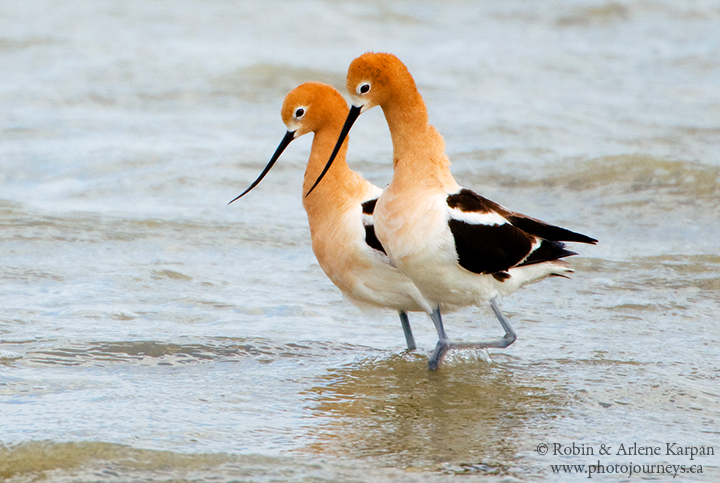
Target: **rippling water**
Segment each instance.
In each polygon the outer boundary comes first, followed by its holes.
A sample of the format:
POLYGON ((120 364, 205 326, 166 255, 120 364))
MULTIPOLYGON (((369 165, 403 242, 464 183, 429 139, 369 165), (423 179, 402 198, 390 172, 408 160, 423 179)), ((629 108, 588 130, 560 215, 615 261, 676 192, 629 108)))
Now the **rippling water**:
MULTIPOLYGON (((684 482, 720 479, 720 456, 666 455, 665 443, 720 449, 720 326, 720 6, 719 2, 563 1, 230 2, 105 2, 4 2, 0 7, 0 479, 12 481, 446 481, 458 475, 484 481, 576 481, 588 474, 553 475, 552 464, 701 464, 703 473, 678 475, 684 482), (600 239, 598 247, 578 246, 573 280, 550 280, 526 288, 501 303, 520 337, 507 351, 451 353, 441 371, 426 371, 427 354, 435 345, 434 329, 423 314, 411 315, 419 350, 408 355, 395 313, 364 314, 345 302, 314 261, 300 195, 310 138, 294 142, 262 185, 239 203, 225 205, 257 176, 285 132, 278 113, 285 93, 303 81, 318 80, 343 88, 347 64, 368 50, 393 51, 410 67, 428 104, 432 123, 444 134, 457 181, 511 208, 600 239), (538 444, 593 447, 594 455, 540 455, 538 444), (661 456, 617 456, 618 446, 662 446, 661 456), (601 444, 614 447, 612 456, 597 456, 601 444)), ((390 180, 391 143, 381 111, 373 109, 356 122, 350 146, 349 163, 379 186, 390 180)), ((446 317, 450 337, 471 341, 499 331, 490 310, 468 309, 446 317)), ((655 476, 612 474, 597 479, 649 479, 655 476)))

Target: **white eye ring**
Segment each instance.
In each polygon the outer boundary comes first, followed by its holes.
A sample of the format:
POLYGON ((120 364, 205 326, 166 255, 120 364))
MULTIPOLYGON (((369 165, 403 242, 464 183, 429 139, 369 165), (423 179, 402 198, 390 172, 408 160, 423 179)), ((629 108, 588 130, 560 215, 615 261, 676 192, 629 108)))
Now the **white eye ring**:
POLYGON ((368 83, 361 83, 357 88, 357 93, 360 95, 367 94, 371 89, 371 85, 368 83))
POLYGON ((295 110, 294 115, 295 119, 300 119, 304 116, 306 112, 306 108, 302 107, 300 107, 295 110))

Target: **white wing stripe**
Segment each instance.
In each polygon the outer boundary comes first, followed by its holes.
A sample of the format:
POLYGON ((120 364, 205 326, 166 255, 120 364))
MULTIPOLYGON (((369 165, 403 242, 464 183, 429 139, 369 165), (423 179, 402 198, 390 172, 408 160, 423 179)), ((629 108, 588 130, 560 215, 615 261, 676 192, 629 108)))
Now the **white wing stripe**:
POLYGON ((503 217, 495 212, 484 213, 474 212, 465 212, 456 208, 449 208, 450 214, 450 218, 470 224, 493 226, 506 224, 509 222, 503 217))

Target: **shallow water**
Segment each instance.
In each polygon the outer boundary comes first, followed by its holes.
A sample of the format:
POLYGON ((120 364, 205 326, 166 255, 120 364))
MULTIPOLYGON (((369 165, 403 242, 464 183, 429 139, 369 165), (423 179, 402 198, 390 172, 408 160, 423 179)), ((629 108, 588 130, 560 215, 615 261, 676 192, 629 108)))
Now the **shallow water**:
MULTIPOLYGON (((41 0, 0 5, 0 433, 0 479, 14 481, 448 481, 458 476, 485 481, 575 481, 589 474, 554 474, 551 464, 701 465, 703 473, 679 473, 675 481, 716 481, 720 476, 720 456, 667 455, 666 443, 720 450, 720 327, 720 35, 719 2, 418 2, 106 2, 41 0), (260 172, 285 132, 278 113, 285 93, 303 81, 320 80, 342 88, 348 62, 368 49, 394 52, 410 67, 427 102, 432 121, 444 135, 457 181, 511 208, 598 238, 598 246, 575 246, 573 280, 546 280, 501 301, 519 340, 505 351, 451 353, 440 372, 426 371, 427 355, 435 343, 434 329, 423 314, 410 315, 420 350, 408 355, 395 313, 363 313, 345 302, 314 261, 300 195, 310 137, 296 141, 253 195, 227 206, 260 172), (619 446, 660 446, 658 456, 617 454, 619 446), (582 448, 580 455, 553 455, 554 443, 582 448), (611 455, 598 455, 603 444, 612 447, 611 455)), ((356 122, 350 146, 349 163, 380 186, 390 179, 391 142, 380 110, 371 110, 356 122)), ((446 316, 452 338, 475 341, 500 331, 490 310, 477 307, 446 316)), ((671 481, 673 474, 632 474, 613 468, 593 479, 671 481)))

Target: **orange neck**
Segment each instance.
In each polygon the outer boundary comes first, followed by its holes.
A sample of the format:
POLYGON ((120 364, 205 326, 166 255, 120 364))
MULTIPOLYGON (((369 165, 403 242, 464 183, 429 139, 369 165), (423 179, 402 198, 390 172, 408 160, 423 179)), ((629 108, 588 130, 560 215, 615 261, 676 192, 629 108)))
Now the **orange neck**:
POLYGON ((346 154, 348 147, 347 137, 331 167, 322 180, 309 196, 305 196, 320 174, 331 154, 340 132, 344 120, 340 119, 339 125, 320 129, 315 132, 303 183, 303 205, 310 220, 329 221, 341 215, 347 208, 348 204, 355 204, 364 190, 364 180, 349 168, 346 161, 346 154))
POLYGON ((443 138, 435 128, 429 124, 429 119, 426 106, 420 94, 413 84, 412 88, 398 89, 382 107, 390 130, 393 143, 393 165, 394 169, 393 182, 403 181, 417 186, 428 185, 434 185, 451 186, 456 184, 449 170, 450 163, 445 153, 445 144, 443 138))

